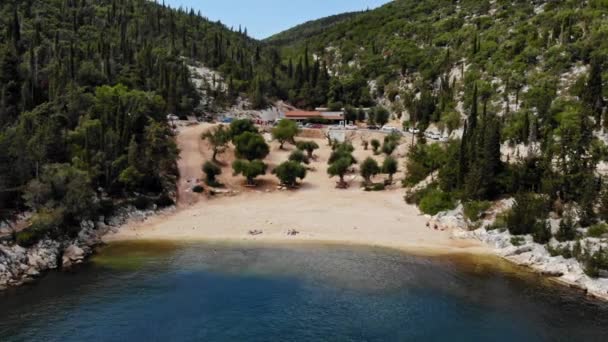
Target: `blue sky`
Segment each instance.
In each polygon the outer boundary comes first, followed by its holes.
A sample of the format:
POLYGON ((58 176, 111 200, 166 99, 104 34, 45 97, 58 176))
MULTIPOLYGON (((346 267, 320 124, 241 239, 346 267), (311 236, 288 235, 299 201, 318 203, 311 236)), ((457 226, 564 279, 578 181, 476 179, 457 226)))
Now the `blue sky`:
POLYGON ((238 28, 239 24, 247 28, 250 36, 261 39, 282 31, 309 20, 350 11, 361 10, 368 8, 374 8, 389 2, 389 0, 165 0, 166 4, 176 7, 181 6, 200 10, 202 15, 214 21, 219 20, 228 26, 238 28))

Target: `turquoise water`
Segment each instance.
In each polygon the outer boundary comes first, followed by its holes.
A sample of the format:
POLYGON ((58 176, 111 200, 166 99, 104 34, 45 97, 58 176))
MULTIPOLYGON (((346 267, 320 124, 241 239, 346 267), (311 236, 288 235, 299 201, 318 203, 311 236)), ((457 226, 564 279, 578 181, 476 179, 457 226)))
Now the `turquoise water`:
POLYGON ((588 301, 578 292, 549 284, 536 276, 526 275, 494 259, 459 256, 441 257, 418 257, 381 249, 319 246, 281 248, 257 246, 125 244, 107 247, 90 263, 72 273, 51 273, 35 284, 0 294, 0 341, 381 341, 608 341, 608 309, 604 304, 588 301))

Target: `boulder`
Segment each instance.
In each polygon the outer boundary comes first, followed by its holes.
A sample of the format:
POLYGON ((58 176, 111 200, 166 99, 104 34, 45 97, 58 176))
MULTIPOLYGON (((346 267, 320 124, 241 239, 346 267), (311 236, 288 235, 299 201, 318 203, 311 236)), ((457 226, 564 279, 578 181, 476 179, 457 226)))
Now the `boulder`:
POLYGON ((73 244, 65 249, 63 254, 62 263, 62 268, 68 268, 80 263, 83 261, 86 255, 85 251, 81 248, 73 244))

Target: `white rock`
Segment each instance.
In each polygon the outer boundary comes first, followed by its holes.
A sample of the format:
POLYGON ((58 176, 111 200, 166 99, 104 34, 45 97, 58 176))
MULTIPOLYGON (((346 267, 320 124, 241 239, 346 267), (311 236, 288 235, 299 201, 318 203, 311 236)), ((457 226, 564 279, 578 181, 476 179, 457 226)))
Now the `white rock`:
POLYGON ((62 262, 62 267, 68 268, 83 261, 85 256, 85 251, 81 248, 75 245, 69 245, 64 251, 62 262))

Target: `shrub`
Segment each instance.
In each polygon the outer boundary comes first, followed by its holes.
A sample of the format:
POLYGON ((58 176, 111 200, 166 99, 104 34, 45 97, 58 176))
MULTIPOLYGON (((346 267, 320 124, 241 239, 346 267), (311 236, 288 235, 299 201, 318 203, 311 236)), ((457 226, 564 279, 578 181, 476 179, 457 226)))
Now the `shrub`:
POLYGON ((378 154, 378 149, 380 148, 381 144, 377 139, 372 139, 371 142, 372 149, 374 153, 374 154, 378 154))
POLYGON ((56 235, 59 227, 64 224, 64 215, 63 210, 59 209, 50 210, 44 209, 36 213, 31 219, 29 227, 15 234, 16 243, 23 247, 29 247, 35 244, 49 234, 56 235))
POLYGON ((588 228, 587 235, 589 237, 600 238, 606 234, 608 233, 608 225, 607 225, 603 223, 601 224, 596 224, 588 228))
POLYGON ((221 174, 222 171, 221 168, 214 163, 210 161, 206 161, 203 166, 202 170, 206 175, 206 183, 211 186, 217 186, 218 184, 216 177, 221 174))
POLYGON ((43 236, 38 232, 31 230, 27 229, 16 233, 15 236, 16 243, 20 246, 25 248, 30 247, 37 243, 43 236))
POLYGON ((533 229, 534 229, 532 233, 534 241, 535 242, 540 244, 544 244, 548 243, 552 236, 550 226, 548 222, 546 221, 538 221, 534 223, 533 229))
POLYGON ((286 161, 274 169, 273 172, 281 182, 283 184, 287 186, 292 187, 296 185, 298 177, 301 180, 305 178, 307 172, 305 167, 301 163, 294 161, 286 161))
POLYGON ((552 245, 548 244, 546 248, 549 254, 554 257, 562 255, 565 259, 571 259, 573 256, 573 252, 569 245, 565 245, 562 247, 558 246, 554 247, 552 245))
POLYGON ((523 237, 519 236, 513 236, 515 237, 511 237, 511 244, 515 246, 520 246, 524 244, 525 240, 523 237))
POLYGON ((426 194, 420 201, 419 207, 422 212, 426 214, 433 215, 446 210, 454 209, 455 205, 455 202, 452 198, 449 193, 446 193, 438 189, 433 189, 426 194))
POLYGON ((299 163, 309 164, 309 160, 307 156, 302 150, 298 149, 296 150, 294 150, 290 155, 288 159, 289 161, 293 161, 299 163))
POLYGON ((371 186, 366 186, 364 190, 369 192, 370 191, 383 191, 385 190, 385 186, 384 183, 376 183, 374 184, 369 185, 371 186))
POLYGON ((196 185, 192 187, 192 191, 195 193, 202 193, 204 192, 204 188, 203 187, 199 185, 196 185))
POLYGON ((382 172, 386 174, 388 174, 388 181, 391 185, 393 182, 393 175, 398 172, 398 164, 397 160, 392 157, 388 156, 383 162, 382 167, 382 172))
POLYGON ((427 188, 423 188, 416 191, 408 191, 404 197, 405 200, 407 204, 416 205, 418 205, 420 202, 431 189, 433 187, 425 187, 427 188))
POLYGON ((471 201, 464 203, 464 214, 466 218, 473 222, 479 220, 484 213, 491 207, 491 202, 487 201, 471 201))
POLYGON ((512 235, 539 234, 539 238, 543 233, 543 228, 537 224, 540 220, 541 225, 544 226, 544 222, 548 212, 547 202, 544 198, 531 194, 524 193, 516 195, 513 207, 507 216, 506 224, 510 232, 512 235))
POLYGON ((385 185, 382 183, 377 183, 372 186, 372 190, 375 191, 384 191, 385 189, 385 185))
POLYGON ((144 196, 139 196, 132 200, 132 205, 135 206, 136 209, 140 210, 144 210, 150 207, 152 203, 150 199, 148 197, 144 196))
POLYGON ((583 256, 584 272, 590 277, 596 278, 599 276, 600 270, 604 270, 608 269, 608 253, 600 247, 599 250, 594 253, 585 253, 584 258, 583 256))
POLYGON ((389 156, 393 153, 398 146, 401 138, 400 136, 394 133, 391 133, 391 134, 385 137, 384 140, 382 147, 382 152, 389 156))
POLYGON ((559 229, 555 236, 558 241, 570 241, 576 239, 576 226, 574 220, 572 216, 567 213, 560 222, 559 229))
POLYGON ((487 226, 487 230, 494 230, 498 229, 503 230, 507 228, 507 218, 510 213, 510 212, 506 211, 508 212, 501 213, 497 215, 493 223, 488 227, 487 226))
POLYGON ((299 150, 306 151, 309 159, 313 158, 314 149, 315 150, 319 148, 319 146, 316 142, 312 141, 300 141, 296 143, 296 146, 299 150))
POLYGON ((155 203, 158 207, 162 208, 171 206, 175 204, 175 202, 170 196, 166 194, 162 194, 162 195, 158 197, 155 201, 155 203))

